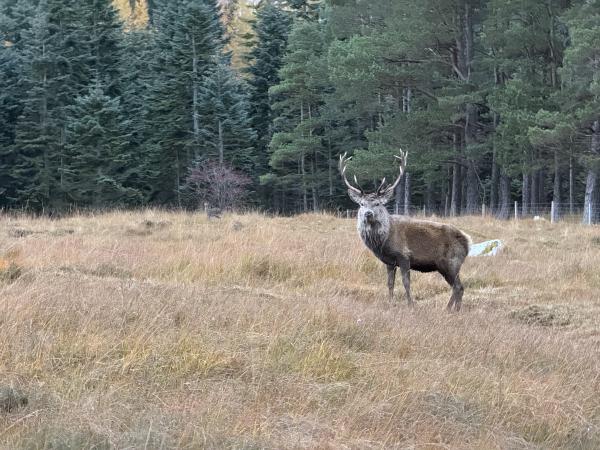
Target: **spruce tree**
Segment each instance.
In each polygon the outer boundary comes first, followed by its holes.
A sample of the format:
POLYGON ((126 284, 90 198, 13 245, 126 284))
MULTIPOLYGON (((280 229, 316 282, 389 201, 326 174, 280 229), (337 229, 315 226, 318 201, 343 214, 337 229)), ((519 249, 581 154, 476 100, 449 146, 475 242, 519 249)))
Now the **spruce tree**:
POLYGON ((120 93, 122 116, 126 117, 128 126, 125 135, 126 142, 123 151, 129 155, 131 171, 130 184, 142 194, 144 202, 149 202, 155 190, 154 182, 159 177, 156 162, 160 160, 160 155, 156 154, 156 146, 152 145, 151 139, 154 134, 150 124, 151 89, 155 80, 155 75, 152 70, 152 63, 154 46, 153 42, 154 36, 151 30, 131 30, 124 35, 122 46, 123 50, 120 66, 120 75, 118 83, 118 89, 120 93))
POLYGON ((61 71, 61 59, 60 46, 48 13, 46 3, 41 1, 31 21, 31 29, 23 33, 24 43, 21 56, 24 62, 21 68, 19 86, 22 92, 26 93, 22 100, 23 108, 17 122, 15 133, 13 179, 16 186, 19 203, 34 208, 55 208, 61 196, 59 184, 59 172, 61 163, 60 146, 60 128, 59 97, 65 87, 61 71))
POLYGON ((27 33, 31 26, 31 19, 35 13, 35 6, 33 1, 15 0, 0 2, 0 208, 14 205, 18 200, 17 192, 20 181, 14 170, 15 164, 18 160, 14 145, 17 121, 23 110, 23 100, 26 95, 23 84, 18 83, 22 72, 22 67, 25 62, 22 51, 24 43, 23 35, 27 33))
POLYGON ((251 127, 248 111, 249 107, 246 94, 247 86, 233 71, 226 63, 222 62, 209 69, 200 88, 199 101, 199 112, 201 120, 201 128, 202 144, 194 160, 207 159, 216 159, 222 166, 225 162, 238 169, 242 169, 249 173, 256 170, 256 165, 254 160, 253 145, 255 134, 251 127))
POLYGON ((257 137, 256 144, 256 165, 255 169, 258 174, 265 174, 268 170, 268 146, 273 133, 273 120, 272 103, 275 99, 269 95, 269 89, 279 83, 279 71, 283 62, 283 57, 287 44, 287 38, 291 24, 291 20, 288 14, 275 5, 268 3, 258 9, 253 27, 255 41, 247 57, 249 64, 246 70, 250 87, 250 98, 252 125, 257 137))
POLYGON ((141 199, 138 191, 131 187, 130 178, 136 168, 127 152, 125 131, 128 127, 128 122, 123 119, 119 100, 106 95, 98 82, 87 95, 78 97, 68 111, 66 166, 63 185, 70 201, 77 205, 98 208, 108 205, 114 206, 138 203, 141 199))
POLYGON ((172 203, 181 204, 180 194, 184 176, 196 155, 200 154, 203 140, 201 131, 200 94, 202 84, 207 71, 216 64, 216 58, 222 51, 225 42, 224 33, 217 6, 214 0, 186 0, 182 1, 167 1, 157 6, 154 12, 155 36, 153 43, 154 56, 151 67, 154 75, 149 94, 148 102, 149 106, 148 123, 152 133, 148 141, 155 158, 153 165, 158 173, 154 183, 155 189, 152 200, 161 203, 172 203))

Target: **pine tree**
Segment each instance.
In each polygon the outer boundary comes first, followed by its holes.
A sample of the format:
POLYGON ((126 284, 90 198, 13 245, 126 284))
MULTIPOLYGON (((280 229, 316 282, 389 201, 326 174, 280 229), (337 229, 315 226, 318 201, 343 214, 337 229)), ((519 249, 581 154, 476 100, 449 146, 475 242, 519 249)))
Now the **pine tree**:
POLYGON ((595 0, 586 2, 577 2, 566 16, 568 21, 571 44, 565 51, 565 60, 562 72, 567 91, 564 98, 563 111, 573 118, 573 125, 579 132, 580 151, 583 156, 581 161, 586 169, 583 223, 596 223, 600 221, 599 206, 600 199, 598 193, 598 176, 600 169, 600 81, 598 75, 598 61, 600 61, 600 2, 595 0))
POLYGON ((262 177, 261 182, 265 185, 272 185, 279 190, 277 194, 281 201, 280 208, 286 210, 300 209, 307 212, 310 204, 313 210, 320 209, 320 192, 325 184, 324 167, 329 164, 323 157, 328 154, 321 137, 322 125, 319 115, 319 109, 322 105, 322 92, 326 89, 327 83, 324 54, 325 44, 323 31, 319 23, 300 21, 293 26, 290 36, 288 50, 280 74, 281 82, 269 91, 280 98, 273 106, 278 117, 273 121, 275 130, 270 145, 272 153, 270 162, 273 172, 262 177), (291 194, 293 207, 286 206, 288 194, 291 194))

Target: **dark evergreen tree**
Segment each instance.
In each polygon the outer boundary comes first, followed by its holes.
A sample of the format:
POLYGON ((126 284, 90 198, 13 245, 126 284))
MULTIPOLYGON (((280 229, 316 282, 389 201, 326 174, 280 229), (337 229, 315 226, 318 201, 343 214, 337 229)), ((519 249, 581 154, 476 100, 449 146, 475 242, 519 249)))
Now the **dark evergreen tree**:
POLYGON ((15 164, 18 160, 14 145, 17 121, 23 110, 23 100, 27 94, 23 90, 23 84, 19 83, 24 62, 22 49, 25 43, 23 37, 31 27, 31 19, 35 14, 35 2, 28 0, 8 0, 0 3, 0 208, 9 207, 18 201, 18 194, 19 180, 14 171, 15 164))
POLYGON ((142 193, 144 202, 150 201, 155 190, 154 184, 159 175, 156 164, 160 159, 160 155, 156 154, 156 146, 152 145, 151 140, 153 133, 150 124, 151 87, 155 81, 155 75, 152 70, 153 51, 155 47, 153 42, 154 36, 150 30, 143 29, 130 31, 125 34, 122 45, 123 49, 118 87, 120 93, 122 116, 127 119, 127 133, 124 133, 126 142, 124 150, 130 158, 130 168, 134 169, 129 178, 132 187, 142 193))
POLYGON ((216 58, 222 51, 225 41, 217 5, 213 0, 186 0, 181 2, 167 1, 157 6, 154 13, 155 34, 152 66, 153 78, 148 100, 149 104, 148 123, 152 134, 147 142, 156 158, 152 163, 158 174, 154 182, 155 190, 152 200, 161 203, 181 203, 180 194, 184 176, 195 156, 200 153, 203 140, 200 122, 200 90, 205 75, 210 68, 216 64, 216 58))
POLYGON ((283 3, 290 8, 296 13, 297 17, 304 19, 314 20, 318 18, 320 9, 323 3, 319 0, 284 0, 283 3))
POLYGON ((123 131, 128 129, 128 123, 122 116, 119 100, 106 95, 99 83, 88 94, 77 98, 74 105, 68 109, 67 134, 66 167, 63 179, 63 188, 70 202, 79 206, 86 206, 100 208, 106 205, 119 205, 140 203, 141 198, 140 193, 131 186, 130 178, 137 169, 127 151, 127 141, 123 131))
POLYGON ((60 95, 71 88, 65 85, 63 73, 64 65, 61 53, 60 42, 49 15, 46 2, 42 0, 31 20, 31 29, 23 33, 24 44, 21 55, 23 62, 20 72, 19 89, 26 94, 23 99, 23 108, 19 117, 15 133, 13 179, 16 188, 19 204, 33 208, 55 208, 62 197, 60 188, 61 152, 60 95))
POLYGON ((265 174, 268 170, 268 146, 273 133, 273 115, 271 105, 275 99, 269 95, 269 89, 279 83, 279 71, 282 65, 283 57, 287 44, 287 38, 291 24, 291 19, 288 14, 275 5, 268 3, 258 9, 255 22, 253 23, 254 39, 251 49, 248 54, 249 65, 245 71, 249 75, 251 115, 252 125, 257 137, 256 144, 256 163, 255 170, 257 174, 265 174))
POLYGON ((246 93, 247 87, 243 81, 238 77, 226 63, 219 63, 211 68, 206 75, 200 88, 199 99, 199 109, 202 144, 194 156, 196 161, 203 159, 216 159, 221 164, 225 163, 238 169, 242 169, 249 173, 256 170, 255 157, 252 146, 255 139, 255 134, 251 127, 248 111, 249 107, 246 93))
POLYGON ((280 72, 281 83, 271 88, 270 93, 279 97, 273 108, 277 115, 274 121, 275 132, 270 143, 271 152, 270 165, 273 171, 261 178, 262 185, 271 186, 278 190, 276 194, 281 201, 276 209, 309 211, 309 206, 315 211, 320 208, 320 196, 327 178, 323 176, 329 162, 324 159, 329 153, 323 142, 323 124, 320 117, 320 109, 323 103, 323 92, 327 89, 328 81, 325 66, 325 39, 322 27, 318 22, 297 21, 292 29, 289 40, 288 52, 284 59, 284 64, 280 72))

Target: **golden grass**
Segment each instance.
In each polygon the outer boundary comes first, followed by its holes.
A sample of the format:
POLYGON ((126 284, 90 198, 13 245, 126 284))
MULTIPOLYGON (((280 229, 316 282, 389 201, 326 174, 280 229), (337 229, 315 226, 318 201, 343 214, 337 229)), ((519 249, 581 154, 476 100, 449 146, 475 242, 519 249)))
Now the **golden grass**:
POLYGON ((600 228, 530 221, 506 222, 477 218, 452 220, 477 240, 503 238, 507 245, 500 257, 468 258, 461 274, 466 286, 462 313, 448 315, 444 308, 451 292, 438 274, 413 274, 413 291, 418 307, 409 311, 400 288, 396 306, 386 301, 385 268, 360 244, 353 221, 324 215, 272 218, 251 214, 208 221, 204 215, 150 211, 139 213, 121 212, 56 220, 2 217, 0 230, 0 380, 29 396, 28 406, 0 414, 0 444, 5 449, 92 448, 329 448, 448 448, 467 449, 600 448, 600 228))

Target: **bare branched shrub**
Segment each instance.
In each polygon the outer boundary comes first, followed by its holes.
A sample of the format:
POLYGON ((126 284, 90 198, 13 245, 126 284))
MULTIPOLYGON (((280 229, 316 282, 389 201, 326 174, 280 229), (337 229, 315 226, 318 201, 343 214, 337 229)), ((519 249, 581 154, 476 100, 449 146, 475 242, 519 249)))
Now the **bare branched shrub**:
POLYGON ((248 189, 251 183, 251 179, 245 174, 226 165, 220 164, 217 162, 208 160, 199 164, 191 169, 186 179, 186 188, 191 198, 190 202, 194 207, 198 207, 206 202, 210 205, 223 209, 232 209, 241 205, 246 197, 248 189))

